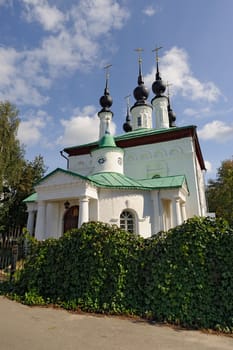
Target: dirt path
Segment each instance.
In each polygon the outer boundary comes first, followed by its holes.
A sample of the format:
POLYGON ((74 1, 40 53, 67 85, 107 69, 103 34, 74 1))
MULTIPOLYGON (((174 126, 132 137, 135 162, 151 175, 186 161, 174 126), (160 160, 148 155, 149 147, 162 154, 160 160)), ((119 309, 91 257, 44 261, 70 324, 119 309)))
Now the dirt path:
POLYGON ((176 330, 169 327, 153 325, 137 320, 127 320, 111 317, 100 317, 85 315, 74 314, 58 309, 33 307, 29 307, 9 300, 0 296, 0 350, 80 350, 164 350, 233 350, 233 338, 223 336, 204 334, 197 331, 192 331, 176 330))

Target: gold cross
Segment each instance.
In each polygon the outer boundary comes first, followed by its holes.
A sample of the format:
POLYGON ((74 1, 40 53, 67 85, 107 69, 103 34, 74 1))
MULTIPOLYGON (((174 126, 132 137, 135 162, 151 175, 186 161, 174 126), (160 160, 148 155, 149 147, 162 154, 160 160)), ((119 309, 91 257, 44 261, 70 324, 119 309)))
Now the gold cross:
POLYGON ((167 80, 167 85, 166 83, 168 94, 168 98, 170 95, 170 91, 169 87, 173 85, 171 82, 170 84, 167 80))
POLYGON ((153 51, 152 49, 152 52, 156 52, 156 62, 160 61, 159 60, 158 52, 161 48, 162 49, 161 45, 160 47, 156 47, 153 51))
POLYGON ((129 107, 130 103, 130 99, 131 95, 130 94, 124 97, 126 99, 127 103, 127 107, 129 107))
POLYGON ((141 54, 144 50, 142 48, 138 48, 133 51, 136 51, 138 54, 138 58, 140 63, 142 61, 141 54))
POLYGON ((104 68, 106 71, 106 79, 110 78, 109 77, 109 68, 113 66, 110 64, 106 65, 104 68))

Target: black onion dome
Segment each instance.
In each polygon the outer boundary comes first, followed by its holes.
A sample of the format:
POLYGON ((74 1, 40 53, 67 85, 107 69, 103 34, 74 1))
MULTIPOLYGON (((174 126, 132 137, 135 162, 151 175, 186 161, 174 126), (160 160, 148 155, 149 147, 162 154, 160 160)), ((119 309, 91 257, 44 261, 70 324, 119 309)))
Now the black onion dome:
POLYGON ((164 93, 166 89, 166 85, 160 76, 159 68, 158 65, 158 61, 157 63, 157 68, 156 77, 155 77, 156 79, 152 85, 152 90, 157 97, 160 97, 164 93))
POLYGON ((142 73, 142 61, 140 57, 139 60, 139 70, 138 81, 138 85, 134 90, 133 95, 134 93, 134 99, 135 97, 136 101, 135 105, 145 104, 145 102, 147 99, 149 95, 149 91, 147 88, 144 84, 142 73))
POLYGON ((169 123, 169 127, 176 127, 175 120, 176 122, 176 115, 172 109, 170 103, 170 99, 168 96, 168 111, 169 123))
POLYGON ((168 111, 169 122, 169 126, 171 127, 175 127, 176 126, 175 122, 176 120, 176 115, 172 109, 170 108, 168 111))
POLYGON ((126 121, 123 125, 123 129, 125 132, 129 132, 132 131, 132 128, 130 114, 130 108, 129 101, 130 95, 129 95, 124 98, 127 98, 127 106, 126 121))
POLYGON ((109 83, 109 74, 108 69, 112 66, 110 65, 109 65, 105 67, 106 71, 106 82, 104 92, 104 94, 101 98, 100 96, 99 102, 102 108, 101 112, 104 111, 110 111, 110 107, 112 106, 113 101, 111 96, 110 95, 108 83, 109 83))
POLYGON ((125 132, 129 132, 133 130, 132 129, 130 117, 129 112, 129 108, 127 108, 126 122, 123 124, 123 129, 125 132))
POLYGON ((131 122, 126 121, 123 125, 123 129, 125 132, 129 132, 132 131, 132 127, 130 123, 131 122))
POLYGON ((99 102, 101 106, 103 109, 104 110, 109 110, 112 105, 113 101, 108 90, 108 88, 105 88, 104 93, 104 95, 100 98, 99 102))
POLYGON ((148 90, 145 86, 143 82, 142 84, 138 86, 135 88, 133 93, 136 100, 136 103, 145 103, 145 102, 147 99, 149 95, 149 91, 148 90))
POLYGON ((152 91, 156 94, 154 95, 159 96, 163 95, 164 91, 165 93, 166 87, 165 83, 161 80, 156 80, 152 85, 152 91))

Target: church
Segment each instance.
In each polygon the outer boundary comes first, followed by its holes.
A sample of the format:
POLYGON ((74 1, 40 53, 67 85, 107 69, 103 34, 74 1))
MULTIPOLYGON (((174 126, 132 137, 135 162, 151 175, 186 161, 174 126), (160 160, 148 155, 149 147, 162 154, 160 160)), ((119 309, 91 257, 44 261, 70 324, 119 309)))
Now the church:
POLYGON ((27 206, 28 215, 27 226, 28 231, 39 240, 50 238, 59 238, 67 231, 73 228, 80 227, 83 223, 91 221, 100 221, 114 225, 145 238, 149 237, 161 231, 166 231, 182 223, 193 216, 203 216, 207 215, 204 180, 205 166, 195 126, 191 125, 180 127, 176 126, 176 117, 171 107, 169 95, 165 95, 166 85, 162 79, 159 69, 157 54, 157 69, 155 80, 152 85, 152 89, 154 96, 150 103, 148 100, 149 92, 143 81, 141 57, 139 57, 138 85, 134 90, 135 103, 130 107, 128 102, 126 120, 123 126, 124 133, 114 137, 110 132, 113 113, 111 109, 113 102, 109 89, 109 77, 107 72, 104 93, 100 100, 101 109, 98 114, 99 120, 99 139, 91 143, 65 148, 61 153, 67 160, 67 169, 57 168, 39 181, 35 186, 35 193, 24 200, 27 206))

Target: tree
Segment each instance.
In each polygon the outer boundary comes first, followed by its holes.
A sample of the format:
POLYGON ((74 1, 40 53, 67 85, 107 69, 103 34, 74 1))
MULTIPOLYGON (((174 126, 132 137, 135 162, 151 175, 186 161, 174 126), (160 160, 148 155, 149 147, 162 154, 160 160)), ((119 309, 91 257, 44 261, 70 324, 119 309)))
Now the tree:
POLYGON ((217 217, 221 217, 227 220, 229 224, 233 225, 233 160, 228 159, 222 162, 220 167, 218 168, 216 180, 209 180, 206 195, 207 193, 207 199, 209 206, 209 210, 215 212, 217 217))
POLYGON ((43 158, 41 155, 35 157, 34 161, 24 161, 20 171, 21 175, 17 183, 11 189, 7 197, 7 205, 8 211, 6 219, 5 217, 5 222, 8 228, 19 228, 25 226, 27 217, 26 206, 23 200, 33 192, 33 188, 35 183, 41 179, 44 174, 46 169, 43 158))
POLYGON ((20 121, 17 110, 13 105, 8 102, 0 102, 0 186, 0 232, 3 236, 13 229, 23 227, 26 223, 26 206, 23 202, 24 199, 33 192, 33 186, 44 174, 46 170, 43 158, 41 155, 34 157, 36 158, 32 161, 25 160, 24 155, 25 153, 17 138, 17 132, 20 121))
POLYGON ((20 175, 19 169, 21 169, 24 154, 24 150, 20 145, 19 141, 17 138, 17 132, 20 121, 18 117, 18 111, 13 105, 8 102, 0 102, 0 193, 4 192, 3 191, 4 187, 10 187, 19 181, 20 175))

